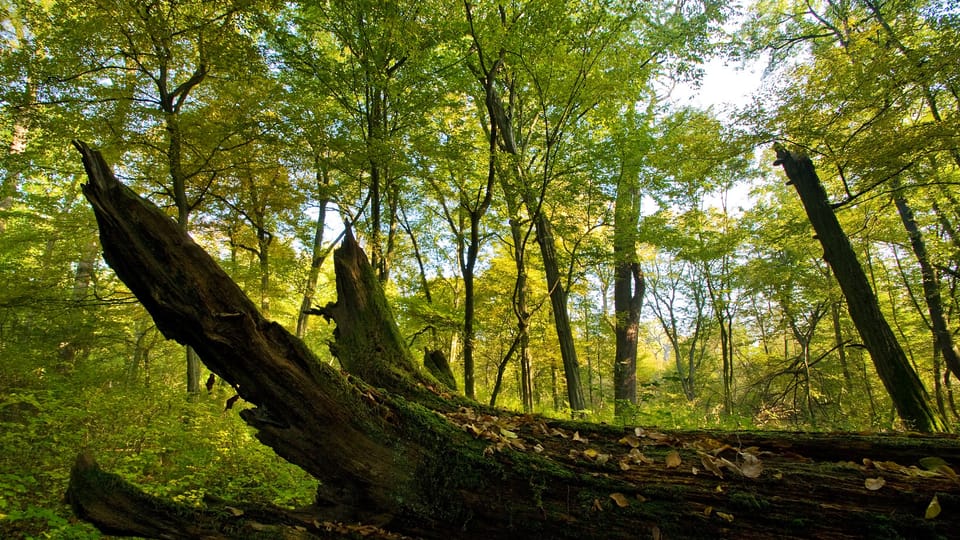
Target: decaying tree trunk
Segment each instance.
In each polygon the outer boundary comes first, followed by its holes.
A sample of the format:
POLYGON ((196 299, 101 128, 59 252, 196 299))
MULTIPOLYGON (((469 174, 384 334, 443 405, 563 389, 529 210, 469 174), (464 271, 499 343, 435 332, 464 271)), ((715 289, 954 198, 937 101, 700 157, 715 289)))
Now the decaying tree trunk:
POLYGON ((872 359, 880 378, 888 392, 899 415, 913 429, 926 432, 940 432, 946 429, 944 421, 931 404, 930 397, 881 311, 875 294, 859 261, 830 204, 825 190, 809 157, 792 152, 778 144, 774 147, 778 158, 775 164, 783 166, 791 184, 795 187, 818 239, 824 250, 824 259, 829 264, 846 299, 850 315, 872 359))
POLYGON ((321 481, 315 505, 296 511, 211 500, 202 510, 153 498, 97 466, 91 456, 81 454, 73 469, 67 495, 77 514, 110 534, 162 538, 302 538, 352 536, 444 538, 825 538, 950 536, 960 525, 960 484, 949 463, 960 463, 960 441, 954 437, 773 434, 765 433, 663 433, 655 430, 568 423, 495 411, 446 395, 429 375, 419 373, 402 345, 374 271, 351 234, 334 254, 339 300, 321 311, 337 323, 335 352, 349 374, 320 363, 302 343, 277 324, 263 319, 250 301, 208 255, 159 210, 116 181, 100 154, 77 142, 89 179, 83 190, 96 212, 105 259, 146 307, 166 337, 194 346, 206 365, 256 407, 240 412, 265 444, 321 481))

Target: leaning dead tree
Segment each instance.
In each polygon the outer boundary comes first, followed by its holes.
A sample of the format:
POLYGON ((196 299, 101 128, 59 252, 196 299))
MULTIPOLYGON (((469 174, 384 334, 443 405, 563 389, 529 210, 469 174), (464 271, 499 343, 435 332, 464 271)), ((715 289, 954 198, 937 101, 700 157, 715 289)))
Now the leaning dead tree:
POLYGON ((319 311, 337 324, 333 351, 345 370, 329 367, 280 325, 265 319, 225 272, 160 210, 118 182, 99 153, 77 142, 89 179, 83 192, 95 210, 105 259, 148 310, 165 336, 195 348, 205 364, 254 406, 240 413, 263 443, 319 480, 315 504, 296 510, 215 501, 200 509, 154 498, 98 466, 93 456, 81 455, 74 466, 67 495, 77 514, 109 534, 162 538, 303 538, 377 534, 384 537, 461 538, 639 538, 727 537, 778 538, 934 537, 952 535, 960 525, 960 482, 949 463, 960 463, 960 441, 952 437, 679 432, 562 422, 492 410, 454 396, 415 365, 400 336, 373 270, 352 234, 335 253, 338 300, 319 311))
POLYGON ((823 257, 830 267, 844 295, 849 313, 869 353, 877 372, 901 418, 914 429, 925 432, 938 432, 947 430, 944 421, 932 405, 930 397, 883 314, 876 296, 851 244, 842 228, 810 158, 804 154, 790 151, 780 144, 774 146, 777 156, 776 165, 782 165, 791 185, 795 187, 816 235, 824 250, 823 257))

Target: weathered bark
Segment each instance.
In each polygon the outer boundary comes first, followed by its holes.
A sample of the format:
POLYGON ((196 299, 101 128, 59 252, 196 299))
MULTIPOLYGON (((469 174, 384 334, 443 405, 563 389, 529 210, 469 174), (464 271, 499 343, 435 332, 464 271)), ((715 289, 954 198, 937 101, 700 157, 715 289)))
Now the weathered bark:
POLYGON ((348 227, 343 243, 334 253, 335 274, 346 276, 336 280, 337 301, 315 312, 335 321, 338 327, 334 330, 335 343, 331 344, 331 351, 339 360, 345 370, 370 384, 405 394, 416 394, 421 385, 433 385, 437 382, 428 375, 418 372, 397 326, 383 291, 379 277, 348 227))
POLYGON ((824 250, 824 258, 831 267, 845 297, 850 314, 898 413, 910 428, 925 432, 945 431, 944 421, 931 406, 929 395, 907 358, 882 312, 864 271, 828 200, 826 192, 809 157, 791 152, 779 144, 775 146, 778 165, 782 165, 792 185, 796 188, 816 235, 824 250))
POLYGON ((146 494, 122 480, 119 476, 102 471, 91 455, 85 453, 78 456, 71 472, 71 483, 66 497, 76 510, 77 516, 93 523, 105 534, 129 536, 133 535, 155 538, 200 538, 210 540, 246 538, 299 538, 320 536, 332 528, 333 524, 316 522, 307 512, 302 514, 277 508, 232 503, 229 507, 212 505, 208 510, 175 504, 146 494), (229 520, 224 516, 235 516, 229 520))
POLYGON ((204 251, 159 210, 116 181, 99 154, 78 143, 90 180, 83 189, 95 210, 106 260, 146 307, 165 336, 194 345, 205 363, 256 407, 240 413, 258 432, 257 438, 322 481, 315 505, 295 511, 210 500, 201 510, 156 499, 97 467, 89 456, 80 455, 72 472, 67 495, 77 514, 110 534, 162 538, 327 538, 339 535, 386 536, 388 532, 423 538, 627 538, 646 537, 855 538, 867 534, 908 537, 949 536, 960 524, 960 513, 949 510, 960 502, 960 486, 951 470, 928 471, 906 468, 927 455, 960 464, 960 442, 957 438, 737 433, 666 433, 587 424, 570 425, 532 416, 513 416, 465 402, 456 405, 423 388, 402 346, 392 342, 398 337, 388 311, 374 270, 350 235, 334 256, 339 294, 358 294, 353 301, 343 297, 323 311, 338 323, 337 352, 345 366, 357 366, 380 383, 398 388, 376 389, 317 360, 303 344, 277 324, 262 319, 252 303, 204 251), (922 517, 934 495, 946 511, 934 520, 922 517), (378 524, 379 531, 344 530, 337 522, 378 524), (866 489, 863 479, 884 476, 886 483, 878 492, 866 489), (666 466, 667 455, 675 451, 683 459, 681 466, 666 466), (432 411, 398 394, 414 395, 432 411), (365 336, 373 343, 365 347, 356 342, 365 336), (635 447, 643 456, 628 454, 635 447))
POLYGON ((639 262, 625 260, 616 264, 614 290, 616 347, 614 365, 614 388, 615 408, 617 416, 622 415, 625 403, 637 404, 637 389, 636 366, 639 334, 639 323, 645 286, 645 282, 639 262))
POLYGON ((404 452, 399 448, 383 448, 383 420, 375 392, 351 384, 339 373, 317 360, 311 352, 278 324, 263 319, 252 302, 229 277, 184 231, 161 211, 139 197, 115 179, 100 155, 78 142, 89 178, 83 192, 95 209, 105 259, 149 311, 163 336, 193 347, 212 371, 236 388, 240 396, 258 407, 241 412, 247 422, 259 429, 258 437, 282 456, 345 493, 364 494, 374 508, 388 506, 391 489, 383 482, 410 483, 409 471, 397 478, 388 462, 404 452), (330 426, 336 426, 338 437, 329 437, 330 426))

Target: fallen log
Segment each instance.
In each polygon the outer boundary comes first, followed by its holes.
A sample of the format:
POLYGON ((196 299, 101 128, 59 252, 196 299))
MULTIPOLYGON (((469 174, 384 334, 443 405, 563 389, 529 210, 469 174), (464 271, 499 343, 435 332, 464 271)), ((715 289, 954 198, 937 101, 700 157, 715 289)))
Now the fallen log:
POLYGON ((379 286, 357 240, 348 234, 334 256, 339 299, 321 311, 338 325, 334 350, 346 372, 329 367, 280 325, 263 319, 253 304, 208 255, 157 208, 118 182, 99 153, 77 142, 89 180, 82 188, 97 217, 105 259, 143 304, 166 337, 194 347, 205 364, 255 407, 240 413, 262 442, 321 481, 315 504, 295 512, 213 500, 200 510, 156 499, 99 468, 90 456, 79 456, 66 494, 78 515, 110 534, 160 538, 324 537, 362 534, 335 524, 364 523, 367 535, 427 538, 775 538, 948 537, 960 527, 960 484, 952 466, 960 462, 960 441, 952 436, 705 432, 668 432, 656 429, 563 422, 490 409, 447 393, 429 374, 418 371, 403 344, 379 286))

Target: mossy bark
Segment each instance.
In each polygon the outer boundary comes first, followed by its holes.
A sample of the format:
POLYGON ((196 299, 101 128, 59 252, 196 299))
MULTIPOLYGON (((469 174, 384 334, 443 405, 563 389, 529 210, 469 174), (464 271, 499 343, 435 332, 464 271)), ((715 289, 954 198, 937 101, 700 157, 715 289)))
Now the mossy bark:
POLYGON ((371 267, 351 236, 340 250, 337 276, 341 298, 325 312, 339 324, 336 351, 345 366, 365 373, 379 388, 319 362, 300 341, 276 324, 265 320, 226 274, 161 211, 118 183, 98 153, 78 142, 90 180, 83 188, 96 213, 106 260, 142 302, 167 337, 195 346, 205 364, 257 407, 242 413, 261 441, 320 480, 316 504, 297 511, 211 501, 202 510, 158 500, 97 467, 90 456, 81 455, 74 468, 67 495, 78 515, 111 534, 161 538, 331 537, 336 536, 451 538, 627 538, 648 537, 853 538, 875 531, 875 536, 927 537, 948 536, 960 526, 960 483, 946 464, 932 472, 908 467, 929 456, 960 464, 960 442, 955 438, 770 435, 743 433, 665 433, 582 423, 572 424, 492 410, 436 390, 430 377, 417 373, 399 337, 392 319, 371 267), (923 517, 934 495, 945 510, 934 520, 923 517), (865 488, 865 479, 883 475, 886 483, 879 491, 865 488), (374 524, 376 529, 355 530, 342 523, 374 524))

